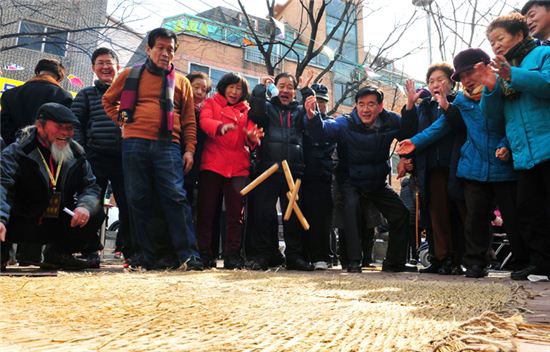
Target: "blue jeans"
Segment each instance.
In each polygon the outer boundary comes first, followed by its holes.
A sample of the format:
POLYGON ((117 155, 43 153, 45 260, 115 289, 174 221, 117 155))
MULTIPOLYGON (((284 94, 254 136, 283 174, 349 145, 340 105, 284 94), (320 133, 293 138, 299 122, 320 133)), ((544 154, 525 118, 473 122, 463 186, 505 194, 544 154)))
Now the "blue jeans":
POLYGON ((131 222, 131 232, 136 244, 136 250, 141 257, 141 264, 146 267, 154 264, 155 256, 151 232, 153 224, 151 223, 153 198, 153 190, 157 191, 168 228, 170 239, 180 262, 184 262, 192 256, 199 256, 197 248, 195 231, 193 227, 191 210, 184 187, 183 161, 180 146, 175 143, 134 138, 123 140, 122 149, 124 178, 131 222))

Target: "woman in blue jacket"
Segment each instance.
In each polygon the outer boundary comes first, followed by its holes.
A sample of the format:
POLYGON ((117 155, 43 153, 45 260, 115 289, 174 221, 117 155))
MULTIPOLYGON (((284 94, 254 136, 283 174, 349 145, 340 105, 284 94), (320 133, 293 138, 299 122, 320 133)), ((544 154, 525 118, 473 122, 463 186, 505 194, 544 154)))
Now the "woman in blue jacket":
POLYGON ((454 59, 455 72, 452 76, 453 80, 462 82, 463 90, 458 93, 452 104, 440 104, 445 113, 427 129, 408 140, 401 143, 400 152, 421 151, 429 145, 445 137, 450 130, 466 130, 467 139, 461 149, 457 172, 457 177, 464 179, 464 193, 466 205, 465 234, 466 244, 463 262, 467 269, 465 276, 476 278, 487 276, 487 254, 491 241, 489 224, 494 202, 496 202, 503 215, 507 233, 510 239, 516 263, 519 265, 527 263, 526 251, 519 236, 519 228, 516 212, 516 183, 517 177, 510 160, 502 160, 509 152, 505 135, 502 109, 493 109, 483 114, 479 105, 483 86, 479 84, 474 67, 478 62, 487 65, 490 61, 489 56, 480 49, 469 48, 459 53, 454 59))
POLYGON ((550 236, 548 230, 550 226, 550 148, 548 144, 550 137, 550 46, 537 46, 534 40, 528 36, 529 30, 525 18, 517 13, 497 17, 488 27, 486 32, 493 51, 496 55, 491 68, 484 65, 476 65, 481 81, 485 86, 480 105, 484 113, 496 109, 503 109, 507 137, 511 148, 514 167, 519 173, 518 194, 518 211, 521 223, 523 241, 529 249, 529 265, 522 270, 514 271, 511 276, 514 280, 525 280, 531 274, 550 274, 550 236))

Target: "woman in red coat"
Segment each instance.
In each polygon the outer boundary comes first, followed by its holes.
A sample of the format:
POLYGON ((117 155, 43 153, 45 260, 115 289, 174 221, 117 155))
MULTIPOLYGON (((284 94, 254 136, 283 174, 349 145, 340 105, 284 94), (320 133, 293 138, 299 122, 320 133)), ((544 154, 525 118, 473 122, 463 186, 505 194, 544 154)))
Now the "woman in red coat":
POLYGON ((236 73, 228 73, 223 76, 217 86, 217 93, 212 97, 206 100, 200 114, 200 126, 207 136, 204 146, 200 168, 198 206, 198 245, 203 263, 207 264, 212 262, 213 257, 211 247, 216 206, 221 192, 223 192, 226 208, 226 236, 225 245, 223 250, 224 268, 229 269, 243 268, 243 261, 240 255, 241 243, 244 226, 244 199, 240 194, 240 190, 246 185, 249 173, 250 161, 250 150, 256 146, 263 135, 262 130, 248 120, 249 105, 246 100, 249 94, 249 87, 246 79, 236 73))

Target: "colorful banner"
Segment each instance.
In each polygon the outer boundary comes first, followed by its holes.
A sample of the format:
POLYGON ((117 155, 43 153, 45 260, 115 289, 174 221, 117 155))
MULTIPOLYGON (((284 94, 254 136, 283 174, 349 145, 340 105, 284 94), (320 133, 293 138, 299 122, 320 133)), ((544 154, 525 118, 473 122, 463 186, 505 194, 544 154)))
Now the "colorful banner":
MULTIPOLYGON (((4 77, 0 77, 0 96, 1 96, 3 92, 7 90, 21 85, 25 83, 26 82, 22 81, 11 79, 4 77)), ((73 97, 73 99, 76 95, 76 93, 75 92, 69 91, 69 92, 73 97)))

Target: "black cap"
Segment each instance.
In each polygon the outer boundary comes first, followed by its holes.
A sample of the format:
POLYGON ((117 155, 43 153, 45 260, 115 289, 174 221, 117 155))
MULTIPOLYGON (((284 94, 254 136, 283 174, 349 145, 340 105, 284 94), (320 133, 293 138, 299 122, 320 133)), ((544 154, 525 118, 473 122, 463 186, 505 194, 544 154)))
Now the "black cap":
POLYGON ((550 0, 540 0, 536 1, 527 1, 521 10, 521 14, 525 16, 531 7, 536 4, 537 5, 550 5, 550 0))
POLYGON ((316 97, 324 100, 329 101, 328 89, 325 85, 318 83, 314 83, 311 87, 314 92, 315 90, 316 96, 316 97))
POLYGON ((41 119, 50 120, 59 123, 66 123, 79 124, 78 120, 72 111, 64 105, 56 103, 45 103, 38 109, 37 114, 37 119, 41 119))
POLYGON ((489 64, 491 60, 488 54, 485 53, 482 49, 476 48, 469 48, 460 52, 454 57, 453 61, 453 65, 455 69, 454 73, 452 74, 451 79, 457 82, 461 81, 460 80, 460 74, 467 71, 472 69, 476 64, 482 62, 486 64, 489 64))

